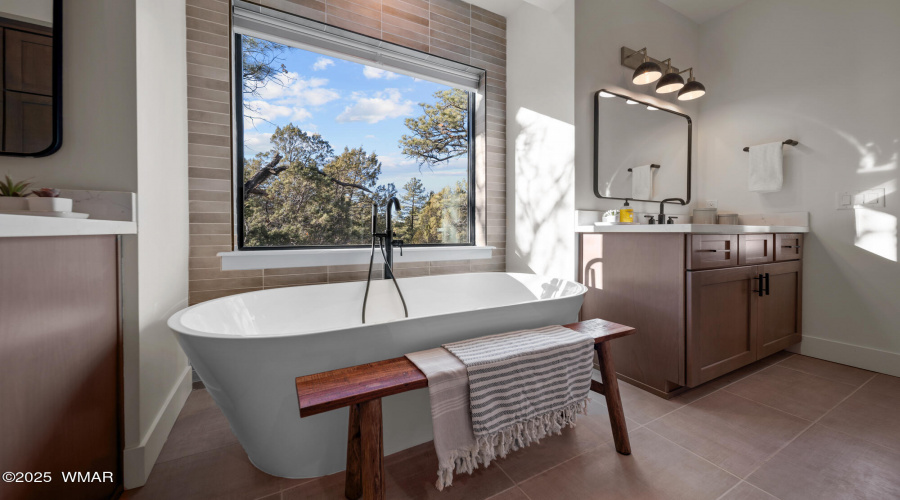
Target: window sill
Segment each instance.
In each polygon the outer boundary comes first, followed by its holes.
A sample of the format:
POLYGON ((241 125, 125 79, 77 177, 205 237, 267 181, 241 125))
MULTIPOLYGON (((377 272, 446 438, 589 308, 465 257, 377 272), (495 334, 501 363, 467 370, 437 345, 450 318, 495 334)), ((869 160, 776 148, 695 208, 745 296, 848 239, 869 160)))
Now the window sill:
MULTIPOLYGON (((346 265, 368 264, 370 256, 370 248, 330 249, 264 250, 221 252, 217 255, 222 257, 222 270, 245 270, 346 265)), ((394 251, 394 263, 436 261, 490 259, 495 247, 485 246, 452 246, 450 247, 416 247, 404 248, 402 257, 398 249, 394 251)), ((376 249, 374 265, 383 265, 383 259, 376 249)))

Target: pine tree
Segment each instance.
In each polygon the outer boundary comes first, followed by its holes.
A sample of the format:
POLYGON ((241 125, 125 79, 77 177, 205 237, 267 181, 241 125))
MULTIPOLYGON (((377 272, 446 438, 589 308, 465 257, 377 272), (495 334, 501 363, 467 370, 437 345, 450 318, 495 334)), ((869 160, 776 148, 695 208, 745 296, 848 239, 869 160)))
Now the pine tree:
POLYGON ((428 200, 424 186, 418 178, 412 177, 403 187, 404 193, 401 200, 402 220, 400 224, 402 237, 406 243, 413 244, 422 243, 421 225, 420 223, 422 209, 428 200))

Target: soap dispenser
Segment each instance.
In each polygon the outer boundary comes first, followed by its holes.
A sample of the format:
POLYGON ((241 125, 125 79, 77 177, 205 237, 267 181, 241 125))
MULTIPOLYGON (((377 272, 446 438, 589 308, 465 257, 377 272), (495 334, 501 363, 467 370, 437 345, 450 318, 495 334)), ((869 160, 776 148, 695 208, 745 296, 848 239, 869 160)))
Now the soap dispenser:
POLYGON ((624 223, 634 223, 634 210, 630 206, 627 198, 626 197, 624 206, 619 210, 619 222, 624 223))

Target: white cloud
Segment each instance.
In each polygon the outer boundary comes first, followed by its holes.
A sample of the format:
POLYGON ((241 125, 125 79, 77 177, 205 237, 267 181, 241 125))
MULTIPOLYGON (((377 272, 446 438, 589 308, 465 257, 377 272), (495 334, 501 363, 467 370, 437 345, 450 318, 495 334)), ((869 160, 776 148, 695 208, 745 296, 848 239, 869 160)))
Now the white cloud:
POLYGON ((311 118, 312 114, 304 108, 297 106, 288 106, 275 104, 262 100, 253 100, 245 103, 244 118, 244 124, 245 128, 253 128, 261 123, 271 122, 274 123, 280 118, 286 118, 298 122, 302 122, 311 118))
POLYGON ((384 78, 389 80, 399 78, 401 75, 383 69, 375 68, 376 67, 365 66, 363 70, 363 75, 368 79, 380 79, 384 78))
POLYGON ((386 89, 382 92, 377 92, 370 98, 361 93, 354 93, 352 97, 356 102, 351 106, 347 106, 341 114, 337 116, 336 121, 340 123, 353 122, 363 122, 374 124, 388 118, 395 118, 412 115, 414 111, 414 102, 409 100, 402 100, 402 93, 396 89, 386 89))
POLYGON ((364 136, 364 138, 370 139, 374 139, 377 137, 374 135, 369 134, 369 135, 364 136))
POLYGON ((385 154, 387 155, 379 155, 379 159, 382 163, 382 167, 386 169, 404 169, 416 165, 416 161, 405 156, 399 155, 385 154))
POLYGON ((290 72, 286 74, 279 74, 274 81, 267 82, 266 86, 259 89, 258 93, 263 100, 276 101, 280 104, 285 104, 319 106, 340 98, 340 94, 336 90, 325 87, 330 80, 322 78, 315 78, 303 79, 296 73, 290 72))
POLYGON ((319 57, 313 65, 312 68, 315 71, 319 71, 324 70, 330 66, 332 66, 335 64, 333 60, 328 58, 323 57, 319 57))
POLYGON ((272 133, 251 132, 251 133, 244 133, 244 145, 245 149, 255 152, 266 151, 270 146, 270 140, 272 133))

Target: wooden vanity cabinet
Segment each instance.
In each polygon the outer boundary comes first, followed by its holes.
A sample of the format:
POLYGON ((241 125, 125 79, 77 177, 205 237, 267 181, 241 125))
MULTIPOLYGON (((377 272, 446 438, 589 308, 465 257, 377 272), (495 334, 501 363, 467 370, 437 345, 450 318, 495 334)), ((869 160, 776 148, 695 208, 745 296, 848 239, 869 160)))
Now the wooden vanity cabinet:
POLYGON ((800 342, 801 330, 802 234, 764 234, 730 235, 644 233, 585 233, 581 235, 579 280, 588 287, 582 310, 582 319, 601 318, 635 327, 639 334, 611 343, 620 377, 661 397, 673 397, 686 387, 694 387, 800 342))

